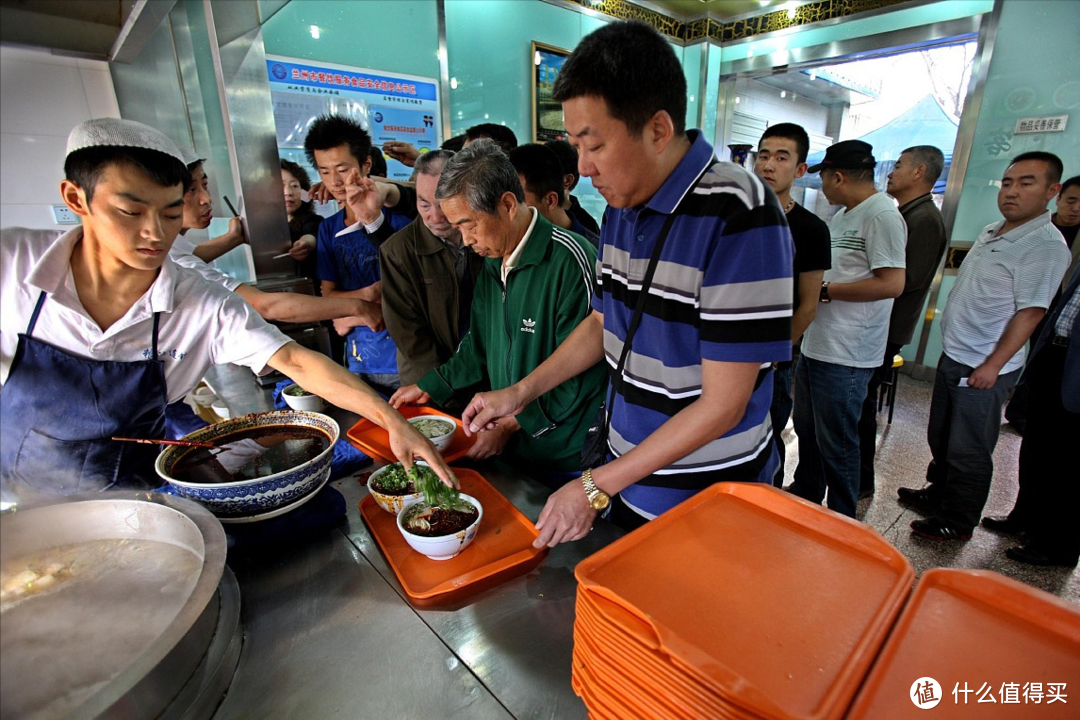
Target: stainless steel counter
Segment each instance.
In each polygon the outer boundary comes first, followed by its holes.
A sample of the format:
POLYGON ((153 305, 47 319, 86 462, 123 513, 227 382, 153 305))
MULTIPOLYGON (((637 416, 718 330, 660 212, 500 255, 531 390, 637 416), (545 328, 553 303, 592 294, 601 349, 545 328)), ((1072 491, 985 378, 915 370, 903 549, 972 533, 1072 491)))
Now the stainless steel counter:
MULTIPOLYGON (((544 718, 571 720, 586 717, 585 707, 570 687, 575 585, 573 570, 578 562, 623 534, 602 520, 585 540, 555 547, 536 569, 457 604, 425 609, 413 608, 359 515, 358 505, 366 490, 352 477, 332 483, 345 497, 349 508, 345 524, 280 555, 229 559, 240 585, 245 638, 237 674, 215 718, 378 718, 544 718)), ((549 490, 502 462, 486 462, 475 467, 530 519, 536 520, 549 490)), ((235 414, 270 409, 270 390, 258 387, 247 370, 218 367, 208 379, 235 414)), ((336 410, 331 412, 345 432, 357 416, 336 410)))

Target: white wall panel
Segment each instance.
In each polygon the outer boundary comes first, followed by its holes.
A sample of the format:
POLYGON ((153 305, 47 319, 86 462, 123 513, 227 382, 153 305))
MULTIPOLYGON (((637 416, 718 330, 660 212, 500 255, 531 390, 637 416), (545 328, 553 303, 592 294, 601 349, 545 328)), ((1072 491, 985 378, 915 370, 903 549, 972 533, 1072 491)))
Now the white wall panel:
POLYGON ((85 120, 98 117, 120 117, 107 63, 55 56, 47 52, 22 48, 0 47, 0 226, 16 226, 65 229, 72 227, 54 224, 50 204, 61 202, 58 189, 62 178, 67 136, 72 128, 85 120))

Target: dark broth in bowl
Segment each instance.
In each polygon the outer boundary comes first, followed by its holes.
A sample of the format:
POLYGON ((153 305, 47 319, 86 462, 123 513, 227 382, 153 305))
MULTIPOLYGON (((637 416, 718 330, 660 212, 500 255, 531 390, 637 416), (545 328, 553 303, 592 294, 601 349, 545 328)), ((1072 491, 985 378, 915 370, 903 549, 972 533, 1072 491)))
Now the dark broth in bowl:
POLYGON ((330 439, 325 432, 313 427, 297 426, 272 426, 251 428, 226 435, 214 440, 214 449, 194 448, 185 453, 169 470, 169 475, 178 481, 200 484, 214 484, 255 479, 290 470, 315 458, 330 446, 330 439))

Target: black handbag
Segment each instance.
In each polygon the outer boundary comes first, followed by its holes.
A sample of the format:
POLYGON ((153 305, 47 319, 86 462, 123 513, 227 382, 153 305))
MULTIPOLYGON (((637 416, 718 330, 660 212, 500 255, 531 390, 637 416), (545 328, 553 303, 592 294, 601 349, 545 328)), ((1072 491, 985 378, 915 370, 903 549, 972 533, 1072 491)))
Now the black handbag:
POLYGON ((594 468, 605 463, 609 454, 610 406, 621 382, 623 370, 630 351, 633 338, 637 331, 662 249, 675 218, 675 214, 669 214, 666 218, 659 235, 641 285, 620 358, 614 372, 609 381, 608 390, 593 421, 587 430, 581 453, 581 470, 594 468))

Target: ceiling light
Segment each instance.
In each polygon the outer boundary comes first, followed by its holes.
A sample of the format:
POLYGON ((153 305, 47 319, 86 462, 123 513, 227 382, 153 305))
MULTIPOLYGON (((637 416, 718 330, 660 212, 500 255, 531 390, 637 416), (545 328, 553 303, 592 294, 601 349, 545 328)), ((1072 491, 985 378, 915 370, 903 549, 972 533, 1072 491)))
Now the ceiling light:
POLYGON ((737 96, 735 98, 735 104, 740 104, 740 98, 741 97, 737 96))
POLYGON ((310 33, 313 39, 319 40, 320 36, 320 28, 316 25, 310 25, 310 33))
POLYGON ((782 99, 786 97, 786 90, 782 90, 780 93, 780 98, 782 99))

